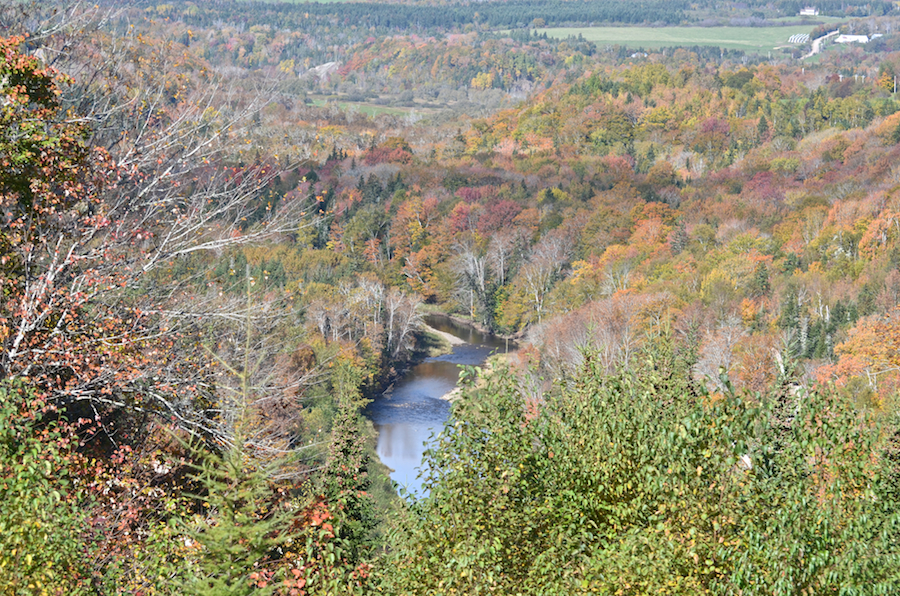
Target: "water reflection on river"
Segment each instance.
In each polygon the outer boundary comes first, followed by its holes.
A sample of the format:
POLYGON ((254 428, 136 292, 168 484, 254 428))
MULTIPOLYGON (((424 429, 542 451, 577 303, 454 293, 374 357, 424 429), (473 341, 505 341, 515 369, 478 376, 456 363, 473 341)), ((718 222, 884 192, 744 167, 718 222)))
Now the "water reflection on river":
POLYGON ((458 337, 468 343, 455 346, 450 354, 430 358, 414 366, 394 385, 393 389, 369 404, 366 413, 373 422, 378 435, 376 451, 382 462, 394 471, 390 477, 414 493, 421 494, 421 481, 417 478, 422 461, 425 445, 431 435, 440 432, 449 414, 450 403, 442 398, 454 389, 458 380, 459 365, 480 365, 492 352, 502 352, 513 349, 512 343, 457 324, 445 317, 429 316, 425 320, 431 327, 458 337))

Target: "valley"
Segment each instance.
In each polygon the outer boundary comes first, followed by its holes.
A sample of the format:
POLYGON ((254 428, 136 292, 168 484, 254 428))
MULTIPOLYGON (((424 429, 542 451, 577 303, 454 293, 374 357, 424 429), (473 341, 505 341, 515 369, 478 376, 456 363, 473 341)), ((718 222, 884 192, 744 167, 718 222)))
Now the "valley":
POLYGON ((624 2, 195 2, 0 2, 0 461, 0 594, 707 594, 892 593, 898 590, 900 382, 900 15, 892 2, 624 2))

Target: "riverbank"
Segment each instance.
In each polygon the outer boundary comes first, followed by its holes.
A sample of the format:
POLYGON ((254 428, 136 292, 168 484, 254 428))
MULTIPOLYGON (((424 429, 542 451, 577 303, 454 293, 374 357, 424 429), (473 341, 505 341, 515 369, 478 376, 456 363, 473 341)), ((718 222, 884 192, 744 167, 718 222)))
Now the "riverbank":
POLYGON ((420 326, 418 331, 414 334, 415 343, 408 359, 400 362, 395 361, 382 379, 381 383, 375 386, 368 397, 373 398, 379 395, 389 394, 397 381, 407 374, 410 369, 430 358, 450 354, 455 346, 465 344, 465 341, 451 334, 438 330, 423 322, 420 326))
MULTIPOLYGON (((390 374, 377 392, 384 396, 390 394, 396 381, 403 377, 410 369, 428 359, 451 354, 455 346, 466 345, 466 341, 450 333, 439 330, 422 321, 419 330, 415 335, 415 346, 408 360, 403 363, 402 368, 392 367, 390 374)), ((441 313, 427 313, 432 316, 439 316, 450 317, 441 313)), ((464 325, 464 321, 455 321, 459 324, 464 325)))
POLYGON ((447 348, 440 352, 432 355, 440 355, 444 353, 448 353, 452 350, 452 346, 461 345, 467 342, 449 333, 442 331, 436 329, 427 324, 423 323, 422 328, 424 332, 436 336, 447 343, 447 348))
POLYGON ((434 316, 446 318, 457 324, 474 330, 482 334, 491 336, 500 339, 514 341, 521 341, 526 335, 525 330, 510 334, 499 333, 472 319, 458 314, 447 313, 433 306, 432 306, 425 311, 426 316, 434 316))
MULTIPOLYGON (((429 359, 452 354, 455 347, 466 345, 471 343, 453 334, 436 328, 426 322, 422 322, 416 335, 416 346, 410 357, 400 369, 394 368, 386 383, 381 387, 379 393, 383 396, 390 396, 397 381, 402 378, 414 367, 429 359)), ((428 312, 426 316, 439 317, 447 320, 458 326, 475 331, 484 336, 494 338, 508 342, 515 341, 515 336, 511 335, 507 336, 493 333, 481 325, 463 317, 448 314, 438 311, 428 312)), ((492 369, 497 360, 503 358, 504 354, 496 354, 488 358, 480 367, 486 372, 492 369)), ((460 395, 460 390, 457 386, 439 398, 446 401, 452 401, 460 395)))
MULTIPOLYGON (((506 342, 504 348, 508 351, 504 353, 495 353, 487 358, 477 367, 479 371, 475 386, 481 386, 490 375, 495 371, 498 366, 511 362, 512 353, 508 352, 510 347, 509 342, 513 342, 513 349, 515 350, 518 342, 524 337, 523 333, 503 335, 494 333, 483 325, 461 316, 449 314, 442 312, 435 312, 430 314, 447 320, 458 326, 473 330, 486 337, 494 338, 506 342)), ((456 336, 426 324, 425 327, 428 332, 447 339, 454 346, 469 343, 456 336)), ((452 402, 459 398, 462 392, 461 388, 457 386, 450 391, 441 396, 442 400, 452 402)))
MULTIPOLYGON (((480 365, 476 366, 478 373, 475 382, 475 388, 479 388, 484 386, 489 378, 496 370, 500 366, 506 366, 516 357, 514 353, 506 353, 502 354, 495 354, 489 357, 480 365)), ((459 399, 462 393, 462 390, 458 385, 440 398, 451 403, 459 399)))
POLYGON ((425 447, 444 426, 450 413, 450 401, 455 395, 461 366, 482 366, 493 355, 515 349, 515 343, 476 330, 468 323, 455 321, 446 316, 426 315, 423 322, 416 331, 417 344, 416 349, 401 371, 393 371, 392 383, 366 406, 365 414, 372 422, 377 434, 376 453, 380 461, 391 470, 391 479, 415 493, 422 495, 420 474, 425 447), (439 355, 428 356, 436 351, 444 352, 439 355))

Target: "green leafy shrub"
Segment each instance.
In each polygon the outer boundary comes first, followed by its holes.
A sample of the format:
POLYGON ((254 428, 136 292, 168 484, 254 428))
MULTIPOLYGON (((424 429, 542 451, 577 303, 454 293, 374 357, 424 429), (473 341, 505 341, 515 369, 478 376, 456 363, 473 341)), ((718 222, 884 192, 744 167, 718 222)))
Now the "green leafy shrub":
POLYGON ((0 382, 0 595, 76 595, 90 593, 90 570, 85 567, 86 527, 79 501, 81 493, 74 484, 68 435, 50 420, 44 420, 43 405, 22 383, 0 382))
POLYGON ((803 391, 784 378, 764 398, 741 395, 729 389, 717 395, 691 385, 688 367, 664 345, 644 355, 644 363, 631 372, 608 375, 590 354, 582 374, 561 384, 540 403, 524 399, 520 382, 510 373, 496 373, 454 405, 454 414, 428 458, 428 499, 412 504, 382 571, 383 591, 393 594, 580 594, 888 594, 900 588, 897 428, 894 422, 860 413, 829 392, 803 391))

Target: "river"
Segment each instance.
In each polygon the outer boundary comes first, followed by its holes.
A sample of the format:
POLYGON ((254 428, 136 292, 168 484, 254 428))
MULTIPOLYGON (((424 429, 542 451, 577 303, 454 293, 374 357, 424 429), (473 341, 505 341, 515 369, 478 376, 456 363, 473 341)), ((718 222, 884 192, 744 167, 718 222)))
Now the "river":
POLYGON ((453 346, 452 353, 429 358, 415 365, 394 384, 393 388, 370 403, 366 409, 366 414, 372 421, 378 434, 376 452, 383 463, 393 470, 391 478, 411 493, 422 497, 421 480, 418 476, 427 440, 442 430, 450 411, 450 402, 445 398, 457 385, 459 373, 458 365, 481 365, 491 353, 513 350, 513 342, 482 333, 469 327, 458 324, 446 317, 432 315, 426 317, 426 323, 433 328, 460 338, 466 343, 453 346))

